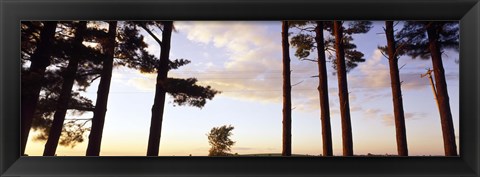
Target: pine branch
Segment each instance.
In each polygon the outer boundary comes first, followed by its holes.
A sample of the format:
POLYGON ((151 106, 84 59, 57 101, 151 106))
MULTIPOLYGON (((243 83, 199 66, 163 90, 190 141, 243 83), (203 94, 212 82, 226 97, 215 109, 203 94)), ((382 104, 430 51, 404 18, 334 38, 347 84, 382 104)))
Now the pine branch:
POLYGON ((82 77, 94 75, 98 75, 102 73, 99 71, 95 72, 88 72, 81 74, 77 74, 76 78, 81 78, 82 77))
POLYGON ((380 51, 383 56, 389 60, 390 58, 382 51, 380 51))
POLYGON ((89 82, 90 84, 94 82, 95 80, 101 77, 101 75, 99 75, 97 76, 90 81, 89 82))
POLYGON ((302 60, 314 62, 318 62, 318 60, 305 58, 301 58, 300 60, 302 60))
POLYGON ((82 111, 89 111, 93 112, 95 108, 93 106, 92 108, 77 106, 69 106, 68 109, 72 109, 82 111))
POLYGON ((155 34, 152 34, 154 33, 143 24, 139 24, 146 32, 150 34, 150 36, 152 36, 156 42, 160 44, 161 47, 162 45, 162 41, 158 38, 157 37, 155 34))

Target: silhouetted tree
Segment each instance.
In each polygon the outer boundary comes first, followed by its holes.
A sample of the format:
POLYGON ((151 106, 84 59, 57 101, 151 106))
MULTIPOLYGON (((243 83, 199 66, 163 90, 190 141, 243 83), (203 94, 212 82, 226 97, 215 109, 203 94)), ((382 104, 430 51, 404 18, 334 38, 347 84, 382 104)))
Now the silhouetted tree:
POLYGON ((139 30, 136 25, 130 22, 126 22, 108 21, 109 27, 108 33, 97 33, 91 37, 96 37, 104 50, 105 55, 101 72, 101 79, 98 87, 96 104, 95 106, 94 117, 92 120, 92 129, 89 138, 86 155, 89 156, 98 156, 100 152, 103 129, 107 109, 107 105, 111 79, 113 67, 118 66, 125 66, 129 68, 137 69, 143 72, 153 72, 157 58, 146 51, 147 45, 144 40, 143 36, 139 34, 139 30), (106 36, 103 38, 97 36, 106 36))
POLYGON ((88 156, 98 156, 100 152, 101 142, 106 112, 112 74, 114 57, 116 43, 117 27, 117 21, 108 21, 109 27, 108 34, 108 38, 104 45, 105 45, 105 60, 103 61, 103 65, 100 82, 98 88, 97 92, 97 96, 94 113, 92 121, 92 125, 91 130, 89 137, 89 141, 86 154, 88 156))
MULTIPOLYGON (((347 54, 352 62, 350 62, 350 69, 356 66, 356 62, 364 62, 363 53, 359 52, 355 50, 351 50, 351 53, 345 53, 346 44, 354 45, 345 41, 351 41, 352 39, 351 34, 360 33, 365 33, 369 31, 371 27, 371 22, 361 21, 350 22, 349 27, 345 29, 343 26, 343 22, 339 21, 334 21, 333 27, 333 31, 335 38, 335 43, 336 59, 334 65, 337 69, 337 73, 339 93, 340 108, 342 128, 343 150, 343 156, 353 156, 353 144, 349 103, 349 97, 347 81, 347 71, 345 59, 347 54), (345 31, 346 37, 344 34, 345 31)), ((347 47, 352 48, 352 45, 347 47)))
POLYGON ((153 71, 154 68, 157 72, 157 77, 156 81, 154 102, 152 108, 151 124, 150 128, 147 152, 147 156, 158 156, 163 118, 166 92, 168 92, 174 97, 174 102, 180 105, 186 104, 200 108, 204 106, 206 102, 206 99, 212 99, 214 95, 220 92, 210 88, 210 86, 206 87, 196 86, 196 79, 178 79, 168 78, 168 71, 171 69, 175 69, 190 62, 190 61, 182 59, 177 59, 172 62, 169 57, 172 31, 173 31, 173 21, 159 21, 161 22, 144 21, 142 22, 132 22, 135 24, 143 28, 146 32, 150 34, 160 46, 160 56, 159 61, 155 61, 151 70, 145 70, 148 71, 153 71), (162 41, 151 31, 149 27, 158 27, 162 29, 162 41))
MULTIPOLYGON (((43 141, 47 140, 52 121, 51 117, 55 111, 57 101, 61 91, 61 87, 63 79, 61 73, 65 72, 67 62, 70 54, 72 43, 72 22, 62 22, 57 25, 57 32, 51 47, 55 49, 50 51, 50 68, 45 70, 42 82, 43 85, 40 93, 39 98, 33 118, 31 128, 40 133, 31 138, 35 141, 43 141)), ((39 38, 38 38, 41 28, 42 22, 38 21, 22 21, 21 32, 22 32, 21 59, 22 85, 28 85, 31 81, 26 77, 28 70, 28 65, 31 59, 32 54, 38 44, 39 38)), ((84 126, 90 119, 85 119, 71 118, 64 124, 59 142, 60 145, 74 147, 79 142, 83 142, 83 134, 90 129, 84 126)), ((75 116, 80 115, 87 111, 91 111, 93 107, 90 100, 80 96, 78 92, 72 90, 72 96, 69 102, 68 108, 75 116)), ((87 87, 90 83, 89 81, 93 75, 88 75, 82 74, 82 76, 74 78, 80 91, 87 87)), ((88 48, 84 53, 93 56, 98 55, 95 49, 88 48)), ((91 69, 89 67, 84 69, 79 69, 82 73, 91 69)), ((87 64, 86 61, 81 64, 87 64)))
MULTIPOLYGON (((52 117, 55 112, 57 103, 61 90, 62 80, 60 75, 51 71, 46 71, 45 82, 45 86, 42 90, 37 107, 32 124, 32 129, 40 133, 33 137, 33 141, 47 141, 52 122, 52 117)), ((84 141, 83 134, 91 129, 85 126, 86 123, 90 121, 90 119, 81 119, 73 118, 75 119, 70 119, 64 123, 61 135, 58 145, 74 147, 78 143, 80 143, 84 141)), ((72 90, 72 95, 68 105, 68 109, 73 111, 73 115, 81 115, 88 111, 93 111, 93 106, 90 100, 84 97, 80 96, 78 92, 72 90)))
POLYGON ((326 65, 325 45, 325 41, 323 31, 325 25, 323 21, 311 21, 307 22, 297 21, 290 25, 291 26, 304 27, 308 25, 313 25, 312 29, 301 29, 314 32, 314 34, 299 33, 291 38, 291 45, 297 48, 295 55, 301 59, 316 62, 318 67, 319 79, 319 84, 317 88, 319 93, 320 111, 320 115, 322 131, 323 149, 323 156, 333 156, 330 117, 329 101, 328 94, 328 85, 326 65), (307 59, 311 51, 316 48, 317 50, 317 60, 307 59))
POLYGON ((282 21, 282 52, 283 74, 283 135, 282 156, 291 156, 291 82, 290 78, 291 72, 290 67, 289 44, 288 40, 289 34, 289 26, 288 21, 282 21))
POLYGON ((73 48, 72 52, 74 53, 70 59, 66 70, 63 74, 63 81, 62 90, 58 100, 54 117, 52 124, 47 141, 45 147, 43 155, 46 156, 54 156, 57 148, 59 139, 61 135, 66 113, 67 111, 69 102, 71 97, 71 93, 74 83, 78 67, 78 64, 82 57, 83 46, 82 42, 84 41, 83 37, 87 26, 87 21, 80 21, 76 27, 75 36, 73 43, 73 48))
MULTIPOLYGON (((52 49, 52 45, 54 40, 55 34, 55 30, 57 26, 57 21, 43 21, 43 27, 40 32, 38 41, 35 50, 32 54, 30 60, 31 64, 29 70, 22 75, 21 105, 21 154, 24 154, 26 145, 28 138, 29 132, 32 124, 33 118, 42 86, 42 83, 46 67, 50 65, 50 58, 52 49)), ((24 42, 22 39, 22 44, 29 44, 29 42, 24 42)), ((25 38, 24 37, 25 41, 31 41, 25 38)))
POLYGON ((445 155, 448 156, 457 156, 457 150, 453 123, 450 106, 444 69, 442 59, 442 53, 444 49, 453 49, 458 51, 459 43, 459 29, 458 22, 430 21, 406 21, 402 30, 397 35, 405 45, 402 49, 405 50, 406 54, 414 58, 419 57, 422 59, 432 58, 432 65, 434 73, 436 93, 440 116, 443 136, 445 155))
POLYGON ((230 154, 231 148, 231 147, 236 143, 229 138, 232 134, 231 130, 232 131, 234 127, 230 125, 228 126, 224 125, 224 126, 212 128, 209 134, 207 134, 209 142, 211 146, 208 156, 232 156, 231 152, 230 154))
POLYGON ((394 26, 393 21, 386 21, 384 30, 386 35, 387 43, 387 47, 378 47, 383 51, 387 53, 390 72, 391 86, 392 92, 393 106, 395 123, 396 133, 397 151, 399 156, 408 156, 408 151, 406 133, 405 120, 402 97, 401 86, 398 64, 399 55, 401 54, 401 49, 397 43, 394 34, 394 26))

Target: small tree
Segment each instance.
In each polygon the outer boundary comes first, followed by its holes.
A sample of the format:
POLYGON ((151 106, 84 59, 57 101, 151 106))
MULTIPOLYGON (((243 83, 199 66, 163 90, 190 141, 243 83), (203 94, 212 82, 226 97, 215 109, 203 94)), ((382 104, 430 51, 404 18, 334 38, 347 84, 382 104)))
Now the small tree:
POLYGON ((224 126, 212 128, 209 134, 207 134, 210 146, 211 145, 212 146, 209 151, 209 155, 207 156, 228 156, 233 155, 229 152, 231 151, 231 147, 236 143, 230 139, 229 136, 233 134, 231 132, 234 128, 234 127, 230 125, 228 126, 224 125, 224 126))

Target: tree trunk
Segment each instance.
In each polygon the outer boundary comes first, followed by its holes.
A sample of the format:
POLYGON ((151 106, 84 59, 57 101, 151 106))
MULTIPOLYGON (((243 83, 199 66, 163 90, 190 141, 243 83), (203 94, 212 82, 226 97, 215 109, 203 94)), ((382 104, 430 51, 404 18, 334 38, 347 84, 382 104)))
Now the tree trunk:
POLYGON ((74 48, 73 55, 69 61, 67 68, 64 74, 64 78, 62 86, 62 90, 58 99, 55 112, 54 117, 47 141, 45 147, 43 155, 46 156, 54 156, 58 145, 59 139, 61 135, 63 125, 68 107, 69 102, 71 98, 71 94, 74 83, 76 73, 78 68, 78 64, 80 59, 81 53, 79 53, 81 50, 85 29, 86 31, 86 21, 80 21, 77 30, 75 34, 74 44, 74 48))
POLYGON ((338 80, 339 96, 340 106, 341 120, 342 128, 343 150, 343 156, 353 156, 353 144, 352 135, 350 114, 349 105, 349 98, 347 80, 345 61, 345 54, 343 40, 343 30, 341 21, 334 21, 335 48, 336 50, 336 61, 337 67, 336 65, 338 80))
POLYGON ((162 34, 162 39, 160 57, 160 63, 157 69, 157 80, 155 94, 154 103, 152 107, 152 113, 150 130, 149 139, 148 143, 147 156, 158 156, 159 152, 159 149, 161 133, 163 117, 165 101, 166 93, 165 86, 167 79, 169 67, 168 68, 169 60, 169 55, 170 49, 171 37, 173 26, 173 21, 163 21, 164 28, 162 34))
POLYGON ((408 156, 408 152, 406 135, 405 120, 404 114, 402 97, 400 81, 398 65, 398 58, 396 54, 396 43, 394 37, 393 21, 385 21, 386 29, 385 27, 387 42, 387 49, 390 72, 391 85, 393 102, 393 106, 395 122, 396 131, 397 151, 399 156, 408 156))
POLYGON ((316 36, 315 38, 317 45, 318 60, 317 62, 318 66, 319 80, 318 90, 319 94, 320 110, 320 114, 322 131, 323 149, 323 156, 333 156, 332 143, 330 117, 329 103, 328 88, 328 84, 326 66, 326 61, 323 30, 324 23, 321 21, 316 21, 317 25, 315 29, 316 36))
POLYGON ((113 67, 114 54, 116 43, 116 35, 117 21, 110 21, 109 23, 108 40, 106 48, 106 57, 103 63, 103 67, 101 75, 101 79, 98 88, 97 93, 97 97, 92 123, 91 131, 89 136, 89 140, 86 155, 89 156, 99 156, 101 145, 102 136, 107 108, 108 99, 113 67))
POLYGON ((22 83, 21 106, 21 154, 24 154, 33 118, 38 101, 39 96, 46 67, 50 65, 50 58, 52 47, 53 42, 54 44, 56 26, 58 22, 54 21, 46 21, 43 28, 40 33, 40 40, 34 53, 30 58, 31 64, 29 71, 26 76, 22 76, 22 83))
POLYGON ((288 27, 289 29, 288 21, 282 21, 282 43, 283 65, 283 137, 282 156, 291 156, 291 96, 290 65, 289 49, 288 34, 288 27))
POLYGON ((439 36, 438 31, 443 27, 437 22, 431 22, 427 24, 427 31, 429 42, 429 48, 431 55, 435 81, 435 86, 437 94, 437 98, 439 109, 440 115, 444 144, 445 156, 457 156, 456 142, 455 137, 453 123, 450 107, 446 81, 445 76, 440 49, 438 41, 439 36))

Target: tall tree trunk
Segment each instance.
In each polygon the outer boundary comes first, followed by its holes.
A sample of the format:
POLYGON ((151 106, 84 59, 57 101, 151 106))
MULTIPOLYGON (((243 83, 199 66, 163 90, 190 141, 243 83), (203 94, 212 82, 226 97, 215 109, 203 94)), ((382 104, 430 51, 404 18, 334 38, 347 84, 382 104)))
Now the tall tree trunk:
POLYGON ((435 22, 431 22, 427 24, 427 31, 429 42, 429 48, 431 55, 435 81, 435 85, 441 121, 443 135, 445 155, 448 156, 457 156, 456 142, 455 137, 453 123, 450 107, 446 81, 444 69, 441 56, 440 47, 438 42, 439 38, 439 31, 442 27, 441 23, 435 22))
POLYGON ((101 75, 101 79, 98 88, 97 92, 97 96, 92 123, 91 131, 89 136, 89 140, 86 155, 89 156, 99 156, 101 145, 102 136, 107 108, 108 99, 113 67, 114 54, 116 43, 116 35, 117 21, 110 21, 109 23, 108 40, 106 48, 106 57, 103 63, 103 67, 101 75))
POLYGON ((385 29, 387 41, 387 49, 390 72, 391 85, 393 102, 393 106, 395 122, 396 131, 397 151, 399 156, 408 156, 408 152, 406 135, 405 120, 404 114, 402 97, 400 81, 398 65, 398 58, 396 54, 396 43, 394 37, 393 21, 385 21, 386 28, 385 29))
POLYGON ((169 67, 169 54, 170 50, 171 36, 173 28, 173 21, 163 21, 164 28, 162 34, 162 39, 160 57, 160 63, 157 69, 157 80, 155 94, 154 103, 152 107, 152 113, 150 130, 149 139, 148 143, 147 156, 158 156, 159 152, 159 149, 161 133, 163 117, 165 101, 166 93, 165 86, 167 79, 169 67))
POLYGON ((282 21, 282 43, 283 65, 283 137, 282 156, 291 156, 291 89, 290 72, 291 74, 290 67, 289 47, 288 36, 288 27, 289 29, 288 21, 282 21))
POLYGON ((50 58, 52 47, 53 42, 54 44, 56 26, 58 22, 54 21, 46 21, 43 28, 40 33, 40 40, 34 53, 30 58, 31 64, 29 71, 26 76, 22 76, 22 83, 21 106, 21 154, 24 154, 33 118, 38 101, 39 96, 46 67, 50 65, 50 58))
POLYGON ((58 145, 59 139, 61 135, 63 125, 68 107, 69 102, 71 98, 71 94, 74 83, 76 73, 78 68, 78 64, 80 59, 81 53, 79 53, 81 50, 85 29, 86 31, 86 21, 81 21, 78 25, 74 40, 74 49, 72 58, 70 59, 66 70, 64 74, 64 78, 62 86, 62 90, 58 99, 55 112, 54 117, 47 141, 45 147, 43 155, 46 156, 54 156, 58 145))
POLYGON ((340 106, 341 120, 342 128, 343 150, 343 156, 353 156, 353 143, 352 136, 351 123, 349 103, 349 98, 347 80, 345 61, 345 55, 343 39, 343 30, 341 21, 334 21, 335 48, 336 50, 336 65, 338 80, 339 96, 340 106))
POLYGON ((316 21, 317 25, 315 29, 316 36, 315 39, 317 44, 318 62, 317 60, 318 67, 319 79, 318 92, 319 90, 320 113, 322 131, 323 149, 323 156, 333 156, 332 143, 331 131, 330 116, 329 104, 328 89, 328 84, 326 66, 325 46, 324 41, 323 29, 324 23, 321 21, 316 21))

